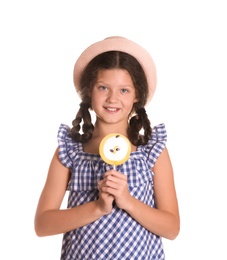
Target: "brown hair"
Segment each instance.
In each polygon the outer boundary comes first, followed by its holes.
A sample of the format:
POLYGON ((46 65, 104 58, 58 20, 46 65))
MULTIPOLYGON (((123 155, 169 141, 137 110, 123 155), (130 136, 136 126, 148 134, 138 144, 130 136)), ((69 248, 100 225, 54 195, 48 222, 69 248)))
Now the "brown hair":
POLYGON ((89 110, 91 107, 91 97, 92 89, 97 80, 98 72, 103 69, 124 69, 128 71, 132 79, 135 88, 137 100, 133 107, 132 116, 129 120, 129 126, 127 130, 129 139, 134 146, 143 145, 147 143, 151 134, 151 126, 144 107, 147 101, 148 93, 148 83, 144 72, 139 62, 132 56, 126 53, 118 51, 109 51, 98 55, 90 61, 82 73, 80 81, 80 90, 79 94, 82 100, 80 107, 75 119, 72 121, 71 136, 75 141, 84 143, 91 139, 92 137, 94 127, 91 120, 91 116, 89 110), (80 134, 81 126, 82 124, 82 134, 80 134), (139 133, 143 129, 143 134, 139 133))

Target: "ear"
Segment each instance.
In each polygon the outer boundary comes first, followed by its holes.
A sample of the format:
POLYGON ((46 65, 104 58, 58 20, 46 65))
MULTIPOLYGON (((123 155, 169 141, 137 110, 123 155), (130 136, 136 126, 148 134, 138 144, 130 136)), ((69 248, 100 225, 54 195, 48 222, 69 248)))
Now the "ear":
POLYGON ((136 96, 133 103, 135 103, 139 101, 139 100, 136 96))

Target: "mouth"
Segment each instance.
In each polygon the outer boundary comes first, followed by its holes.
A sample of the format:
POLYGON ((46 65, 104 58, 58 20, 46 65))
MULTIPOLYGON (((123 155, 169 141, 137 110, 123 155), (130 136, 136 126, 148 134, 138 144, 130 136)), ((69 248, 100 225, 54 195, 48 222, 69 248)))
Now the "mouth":
POLYGON ((103 108, 109 112, 116 112, 120 110, 120 108, 112 107, 105 107, 103 108))

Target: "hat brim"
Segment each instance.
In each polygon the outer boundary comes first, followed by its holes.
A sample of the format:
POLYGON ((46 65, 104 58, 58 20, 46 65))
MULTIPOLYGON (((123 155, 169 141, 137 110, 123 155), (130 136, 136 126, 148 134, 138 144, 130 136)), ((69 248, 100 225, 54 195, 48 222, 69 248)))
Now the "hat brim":
POLYGON ((136 43, 126 38, 118 36, 114 36, 103 39, 103 40, 95 43, 85 49, 79 57, 74 67, 73 80, 77 91, 79 91, 79 86, 81 75, 83 71, 87 65, 93 58, 102 53, 109 51, 121 51, 129 54, 136 58, 141 65, 146 75, 149 89, 147 102, 149 102, 153 96, 155 91, 157 82, 156 69, 155 64, 150 54, 142 47, 136 43))

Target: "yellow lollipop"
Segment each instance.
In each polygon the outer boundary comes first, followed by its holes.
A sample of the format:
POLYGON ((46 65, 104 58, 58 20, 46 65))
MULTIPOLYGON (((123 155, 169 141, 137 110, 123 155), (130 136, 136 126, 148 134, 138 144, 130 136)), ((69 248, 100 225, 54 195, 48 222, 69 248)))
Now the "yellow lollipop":
POLYGON ((125 136, 118 133, 112 133, 107 135, 102 139, 102 140, 99 146, 99 152, 102 159, 107 163, 114 166, 114 170, 116 165, 120 165, 127 161, 130 155, 131 151, 131 145, 129 141, 125 136))

